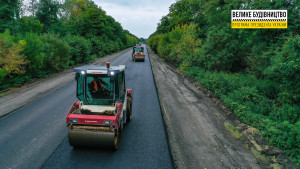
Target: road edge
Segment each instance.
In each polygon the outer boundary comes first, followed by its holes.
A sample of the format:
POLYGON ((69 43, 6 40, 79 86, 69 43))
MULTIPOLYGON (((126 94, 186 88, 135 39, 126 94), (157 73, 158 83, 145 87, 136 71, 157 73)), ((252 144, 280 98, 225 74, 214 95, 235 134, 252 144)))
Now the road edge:
POLYGON ((157 86, 157 80, 155 72, 154 74, 151 58, 148 51, 150 48, 146 45, 148 55, 152 73, 153 74, 154 82, 160 105, 160 107, 162 114, 164 124, 167 137, 168 147, 169 147, 169 151, 171 158, 173 168, 187 169, 186 168, 186 167, 182 158, 181 152, 178 147, 179 147, 177 142, 176 141, 174 131, 172 127, 172 124, 169 115, 171 113, 168 113, 165 107, 165 103, 162 97, 160 90, 157 86))

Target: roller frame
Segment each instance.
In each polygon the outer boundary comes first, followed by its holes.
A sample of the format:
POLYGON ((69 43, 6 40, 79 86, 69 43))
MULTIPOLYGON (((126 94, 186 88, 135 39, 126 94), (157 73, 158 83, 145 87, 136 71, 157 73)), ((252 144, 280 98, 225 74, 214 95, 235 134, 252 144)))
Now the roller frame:
POLYGON ((126 123, 130 121, 131 110, 132 100, 132 91, 127 88, 124 103, 120 102, 116 102, 115 107, 117 112, 115 116, 95 115, 71 114, 79 109, 82 102, 78 101, 74 102, 74 103, 71 107, 66 119, 68 130, 68 136, 69 144, 74 147, 100 147, 104 148, 111 147, 116 150, 119 148, 121 131, 126 123), (99 125, 105 120, 109 120, 113 121, 113 124, 108 126, 103 125, 99 125), (78 123, 74 124, 70 123, 70 119, 77 119, 78 123), (117 136, 119 140, 118 145, 114 145, 114 140, 117 136))

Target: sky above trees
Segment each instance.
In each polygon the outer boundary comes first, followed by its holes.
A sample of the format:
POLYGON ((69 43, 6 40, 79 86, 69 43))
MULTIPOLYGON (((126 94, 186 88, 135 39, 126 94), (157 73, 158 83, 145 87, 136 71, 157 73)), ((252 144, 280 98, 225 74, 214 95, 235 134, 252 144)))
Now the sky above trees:
POLYGON ((156 30, 157 25, 162 17, 168 14, 169 10, 169 6, 177 0, 163 0, 165 1, 157 0, 129 0, 131 1, 125 0, 113 0, 115 1, 107 0, 95 0, 94 2, 107 12, 107 14, 113 17, 116 21, 121 23, 122 27, 132 33, 138 37, 147 38, 156 30))

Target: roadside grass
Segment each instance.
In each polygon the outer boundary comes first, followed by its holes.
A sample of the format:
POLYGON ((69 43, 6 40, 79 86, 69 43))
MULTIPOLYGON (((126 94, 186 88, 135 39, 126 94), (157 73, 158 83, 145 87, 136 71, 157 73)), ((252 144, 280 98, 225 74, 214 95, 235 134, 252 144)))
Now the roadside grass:
POLYGON ((269 159, 265 156, 253 148, 251 148, 251 151, 254 156, 258 159, 264 162, 264 163, 268 163, 269 159))
POLYGON ((235 139, 241 139, 242 138, 242 134, 239 133, 237 128, 233 126, 227 122, 225 122, 224 125, 227 130, 229 130, 232 135, 235 139))
POLYGON ((282 165, 281 167, 278 163, 275 163, 270 166, 274 169, 282 169, 282 165))
MULTIPOLYGON (((243 123, 252 126, 260 131, 260 135, 266 139, 270 144, 282 150, 298 165, 300 164, 300 105, 289 103, 284 103, 280 100, 281 96, 279 96, 281 91, 280 85, 275 82, 269 80, 259 79, 252 75, 237 73, 217 72, 207 71, 198 67, 190 67, 182 72, 186 74, 200 82, 206 88, 214 92, 216 96, 220 97, 228 107, 232 109, 235 114, 240 118, 243 123)), ((239 138, 240 136, 234 132, 238 131, 232 126, 225 124, 226 129, 233 133, 233 136, 239 138)))

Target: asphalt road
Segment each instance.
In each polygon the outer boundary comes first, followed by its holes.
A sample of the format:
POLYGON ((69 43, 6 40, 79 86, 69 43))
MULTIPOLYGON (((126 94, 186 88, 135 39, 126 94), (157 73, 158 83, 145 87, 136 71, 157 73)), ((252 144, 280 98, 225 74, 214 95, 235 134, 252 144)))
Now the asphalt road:
POLYGON ((149 57, 147 55, 145 62, 136 62, 131 61, 131 50, 111 61, 111 65, 126 64, 126 88, 132 88, 134 97, 133 104, 133 119, 125 128, 122 134, 120 149, 117 151, 98 149, 74 149, 68 144, 67 133, 67 129, 65 125, 65 118, 68 111, 73 102, 77 100, 75 96, 75 81, 69 83, 55 91, 31 104, 26 106, 4 118, 0 119, 0 168, 172 168, 167 141, 157 94, 149 61, 149 57))

